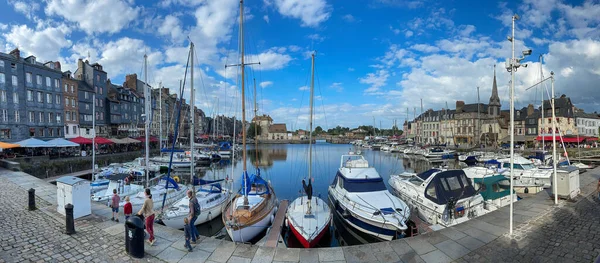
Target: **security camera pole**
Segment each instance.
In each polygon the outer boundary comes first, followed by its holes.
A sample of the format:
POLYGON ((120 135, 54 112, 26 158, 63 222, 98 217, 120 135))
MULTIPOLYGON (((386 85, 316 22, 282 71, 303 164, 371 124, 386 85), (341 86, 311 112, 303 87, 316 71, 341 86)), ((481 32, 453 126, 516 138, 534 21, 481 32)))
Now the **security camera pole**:
MULTIPOLYGON (((513 183, 514 171, 514 93, 515 77, 515 73, 520 66, 521 66, 520 62, 527 56, 531 54, 532 50, 527 50, 522 52, 523 56, 520 58, 515 58, 515 21, 521 18, 516 14, 512 16, 512 36, 508 36, 508 40, 512 42, 512 58, 506 60, 505 67, 509 73, 510 71, 511 73, 510 100, 510 194, 510 214, 509 233, 512 237, 513 231, 513 206, 514 198, 513 191, 514 187, 513 183)), ((525 64, 522 66, 527 67, 527 65, 525 64)))

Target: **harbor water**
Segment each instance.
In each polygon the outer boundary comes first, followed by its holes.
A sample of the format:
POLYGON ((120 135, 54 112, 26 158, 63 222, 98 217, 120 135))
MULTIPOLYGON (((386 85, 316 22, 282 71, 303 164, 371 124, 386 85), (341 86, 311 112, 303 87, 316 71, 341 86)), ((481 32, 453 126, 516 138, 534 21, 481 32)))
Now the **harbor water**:
MULTIPOLYGON (((313 196, 320 196, 323 201, 328 201, 328 187, 332 182, 340 165, 342 155, 358 151, 368 160, 370 165, 375 166, 389 190, 388 180, 390 175, 410 171, 422 172, 428 169, 442 165, 455 166, 455 161, 440 163, 431 163, 423 159, 403 158, 403 154, 361 149, 348 144, 338 144, 318 143, 313 145, 313 165, 312 169, 313 185, 313 196)), ((255 150, 253 145, 248 146, 246 166, 248 173, 255 173, 259 168, 261 176, 271 183, 279 200, 287 199, 291 201, 302 195, 302 180, 308 178, 308 144, 260 144, 255 150)), ((196 175, 208 180, 221 179, 233 179, 233 183, 225 186, 236 192, 242 187, 242 181, 243 165, 241 155, 232 160, 226 160, 196 169, 196 175)), ((322 239, 321 247, 352 245, 377 241, 357 233, 345 225, 334 216, 333 226, 330 231, 330 235, 322 239)), ((229 239, 223 228, 221 216, 207 223, 197 227, 199 231, 203 235, 226 239, 229 239)), ((283 230, 284 239, 289 247, 298 247, 301 245, 283 230)), ((178 172, 178 176, 183 178, 188 177, 190 173, 178 172)), ((257 242, 262 236, 256 239, 251 241, 257 242)))

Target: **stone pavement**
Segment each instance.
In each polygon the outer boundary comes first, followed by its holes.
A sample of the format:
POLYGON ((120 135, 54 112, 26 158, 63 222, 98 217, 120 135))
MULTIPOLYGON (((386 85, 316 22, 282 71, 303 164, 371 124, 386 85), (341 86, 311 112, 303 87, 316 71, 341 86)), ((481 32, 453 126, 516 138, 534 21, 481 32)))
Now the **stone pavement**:
POLYGON ((135 261, 124 253, 124 225, 109 220, 111 210, 104 205, 92 203, 92 215, 76 221, 76 235, 64 235, 64 217, 56 212, 56 186, 24 173, 0 169, 0 262, 46 261, 55 262, 120 262, 124 261, 179 262, 454 262, 590 262, 600 254, 600 223, 598 219, 600 202, 591 195, 600 172, 599 168, 581 175, 582 197, 575 203, 561 200, 557 207, 544 191, 515 203, 514 219, 515 223, 514 238, 508 238, 508 207, 506 207, 456 226, 411 238, 357 246, 313 249, 271 248, 253 245, 237 244, 227 241, 205 237, 196 245, 193 252, 188 253, 183 247, 183 232, 158 225, 154 226, 158 242, 153 247, 145 246, 145 259, 135 261), (39 211, 27 211, 27 188, 35 187, 39 211))

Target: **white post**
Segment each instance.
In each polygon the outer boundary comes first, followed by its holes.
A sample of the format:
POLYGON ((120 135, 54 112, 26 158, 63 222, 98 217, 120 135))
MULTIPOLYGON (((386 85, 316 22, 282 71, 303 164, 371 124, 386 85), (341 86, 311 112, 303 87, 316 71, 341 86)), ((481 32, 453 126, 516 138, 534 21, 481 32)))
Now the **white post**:
POLYGON ((163 145, 162 134, 162 82, 160 82, 159 85, 159 149, 162 149, 163 145))
POLYGON ((552 91, 551 95, 552 117, 553 141, 553 180, 554 200, 555 204, 558 204, 557 181, 557 165, 558 159, 557 161, 556 146, 556 126, 555 105, 554 82, 554 74, 555 73, 551 72, 551 87, 552 91))
POLYGON ((513 183, 514 169, 514 110, 514 102, 515 68, 515 41, 514 37, 516 15, 513 15, 512 20, 512 58, 510 63, 511 69, 511 75, 510 98, 510 155, 510 212, 509 219, 510 217, 509 229, 509 233, 512 237, 513 231, 513 209, 514 196, 513 192, 514 187, 513 183))
POLYGON ((95 93, 93 93, 92 98, 93 103, 92 104, 92 113, 93 111, 92 118, 92 127, 93 125, 92 133, 93 131, 92 138, 92 177, 95 177, 95 140, 96 136, 95 125, 95 121, 96 115, 95 108, 96 100, 95 93))

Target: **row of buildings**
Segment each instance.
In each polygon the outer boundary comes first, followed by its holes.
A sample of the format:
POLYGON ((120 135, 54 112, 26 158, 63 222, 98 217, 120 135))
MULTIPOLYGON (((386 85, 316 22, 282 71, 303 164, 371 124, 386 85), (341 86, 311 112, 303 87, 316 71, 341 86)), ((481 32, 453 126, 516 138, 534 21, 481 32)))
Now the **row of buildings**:
MULTIPOLYGON (((95 120, 96 135, 106 137, 134 137, 144 135, 145 117, 145 92, 151 92, 152 125, 150 135, 159 136, 161 123, 164 137, 173 133, 175 126, 175 110, 178 98, 176 94, 170 94, 169 89, 164 87, 155 88, 137 78, 136 74, 127 75, 122 85, 112 83, 103 67, 97 63, 90 64, 88 60, 79 59, 75 72, 63 71, 59 62, 38 62, 35 56, 22 57, 20 50, 16 49, 7 54, 0 52, 0 141, 17 141, 33 137, 41 139, 85 137, 89 138, 93 137, 92 127, 95 120)), ((194 107, 196 132, 199 135, 212 132, 211 118, 207 118, 202 110, 194 107)), ((190 122, 190 105, 182 99, 182 121, 180 121, 180 139, 189 138, 190 122)), ((220 116, 218 122, 225 122, 228 118, 220 116)))
MULTIPOLYGON (((495 72, 494 73, 491 96, 488 104, 480 103, 467 104, 463 101, 457 101, 455 109, 427 110, 411 121, 406 121, 403 128, 405 137, 418 143, 426 144, 468 145, 472 146, 483 144, 489 146, 496 146, 509 141, 510 110, 501 110, 501 103, 499 98, 495 72)), ((563 95, 555 100, 555 111, 557 130, 557 135, 568 136, 578 136, 582 138, 598 139, 600 130, 600 115, 596 113, 586 113, 580 109, 576 108, 569 97, 563 95)), ((534 145, 541 140, 547 140, 547 136, 552 136, 552 108, 549 100, 545 100, 541 106, 535 107, 531 104, 514 112, 515 126, 515 142, 522 144, 534 145)))

